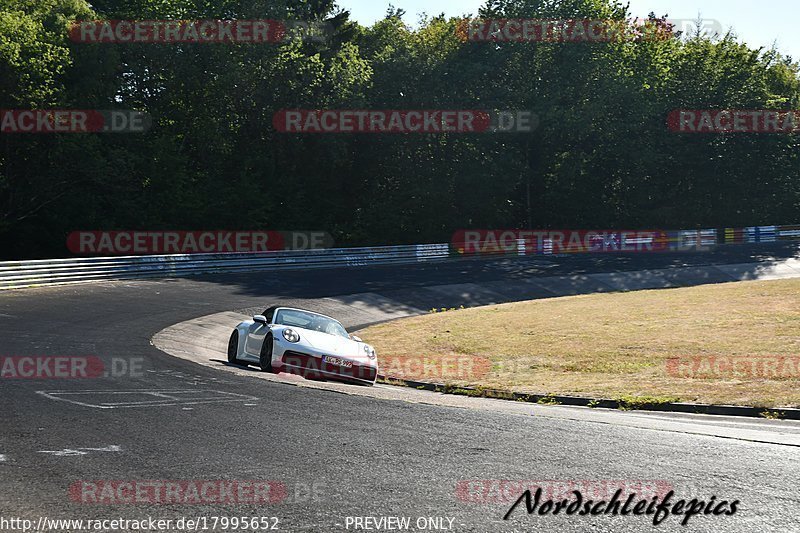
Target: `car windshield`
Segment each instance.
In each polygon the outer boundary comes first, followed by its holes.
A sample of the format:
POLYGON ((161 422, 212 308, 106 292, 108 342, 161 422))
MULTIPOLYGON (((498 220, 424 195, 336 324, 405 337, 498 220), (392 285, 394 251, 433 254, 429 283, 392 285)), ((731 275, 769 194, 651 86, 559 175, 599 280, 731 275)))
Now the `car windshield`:
POLYGON ((317 331, 350 339, 349 335, 343 326, 337 321, 327 317, 313 313, 298 310, 288 309, 282 309, 277 312, 274 322, 276 324, 290 326, 317 331))

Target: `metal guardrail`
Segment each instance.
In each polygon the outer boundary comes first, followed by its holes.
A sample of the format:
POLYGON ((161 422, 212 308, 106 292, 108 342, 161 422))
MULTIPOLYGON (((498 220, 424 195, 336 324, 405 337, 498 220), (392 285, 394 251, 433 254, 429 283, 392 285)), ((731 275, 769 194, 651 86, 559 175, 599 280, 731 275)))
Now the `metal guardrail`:
MULTIPOLYGON (((315 269, 347 266, 354 267, 372 265, 393 265, 440 261, 453 257, 475 256, 463 252, 456 243, 412 245, 250 253, 233 253, 79 258, 0 262, 0 290, 95 281, 177 277, 201 274, 315 269)), ((699 230, 683 230, 672 232, 681 246, 711 246, 720 244, 758 243, 800 239, 800 225, 788 226, 769 226, 699 230)), ((547 249, 531 252, 523 244, 510 250, 499 250, 497 254, 488 253, 484 255, 504 255, 510 251, 513 255, 553 255, 547 249)))
POLYGON ((488 230, 476 232, 480 241, 456 242, 451 243, 455 253, 472 257, 488 255, 528 255, 559 256, 586 253, 606 253, 647 250, 662 252, 675 252, 695 250, 707 250, 717 245, 769 243, 792 240, 800 240, 800 224, 779 226, 758 226, 739 228, 658 231, 587 231, 553 230, 561 235, 562 240, 555 241, 548 237, 547 229, 540 231, 538 237, 518 238, 517 233, 524 234, 531 231, 503 230, 488 230), (580 242, 567 241, 565 236, 577 236, 580 242))
POLYGON ((405 264, 444 260, 450 256, 450 248, 448 244, 415 245, 315 250, 303 251, 283 251, 256 253, 235 253, 80 258, 0 262, 0 290, 40 286, 94 281, 175 277, 189 275, 225 272, 255 272, 269 270, 311 269, 350 266, 405 264))

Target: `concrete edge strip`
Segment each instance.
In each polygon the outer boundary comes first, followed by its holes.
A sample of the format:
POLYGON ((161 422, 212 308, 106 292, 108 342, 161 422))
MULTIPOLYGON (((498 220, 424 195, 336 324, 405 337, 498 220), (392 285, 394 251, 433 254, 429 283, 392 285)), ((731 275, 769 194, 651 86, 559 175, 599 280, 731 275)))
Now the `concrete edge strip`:
MULTIPOLYGON (((779 414, 781 419, 800 420, 800 409, 790 408, 765 408, 725 405, 681 403, 668 402, 653 404, 631 405, 619 400, 598 398, 520 393, 508 391, 461 386, 456 386, 439 383, 421 382, 388 376, 379 375, 379 379, 387 380, 420 390, 424 390, 446 394, 456 394, 510 401, 532 403, 543 405, 559 405, 620 410, 625 411, 650 411, 759 418, 764 418, 764 413, 779 414)), ((382 380, 382 383, 392 384, 382 380)))

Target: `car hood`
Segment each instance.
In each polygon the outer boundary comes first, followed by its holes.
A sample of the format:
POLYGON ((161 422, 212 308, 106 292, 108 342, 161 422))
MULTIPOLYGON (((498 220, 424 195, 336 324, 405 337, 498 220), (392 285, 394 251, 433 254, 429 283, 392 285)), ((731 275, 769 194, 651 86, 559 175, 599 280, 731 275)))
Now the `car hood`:
POLYGON ((301 338, 301 342, 304 342, 317 350, 328 353, 331 355, 337 355, 356 356, 361 355, 362 350, 359 343, 350 339, 345 338, 316 331, 299 328, 292 328, 297 331, 301 338))

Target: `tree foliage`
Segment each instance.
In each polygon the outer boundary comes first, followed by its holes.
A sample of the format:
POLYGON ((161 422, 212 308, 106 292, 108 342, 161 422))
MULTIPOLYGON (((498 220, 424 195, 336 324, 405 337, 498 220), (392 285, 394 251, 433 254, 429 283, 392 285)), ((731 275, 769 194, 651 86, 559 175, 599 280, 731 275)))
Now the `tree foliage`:
MULTIPOLYGON (((798 65, 775 50, 754 50, 738 43, 735 34, 578 44, 463 42, 458 36, 458 20, 433 15, 411 28, 394 8, 370 28, 358 25, 331 0, 93 0, 90 5, 84 0, 0 0, 0 108, 137 109, 154 117, 153 127, 145 134, 0 134, 0 241, 6 259, 64 256, 66 235, 80 229, 324 229, 342 245, 446 241, 456 229, 475 227, 688 227, 797 222, 800 218, 799 142, 796 135, 681 135, 666 129, 667 113, 678 108, 799 109, 798 65), (539 116, 540 126, 530 134, 287 134, 274 131, 272 116, 280 109, 440 109, 531 110, 539 116), (324 23, 331 31, 325 40, 292 40, 279 44, 81 44, 67 39, 70 21, 101 19, 207 19, 299 19, 324 23)), ((610 0, 488 0, 479 15, 496 18, 578 18, 627 19, 626 7, 610 0)), ((649 25, 666 26, 665 17, 650 16, 649 25)))

